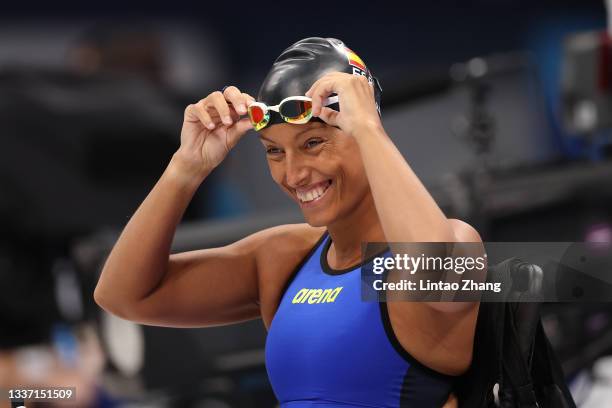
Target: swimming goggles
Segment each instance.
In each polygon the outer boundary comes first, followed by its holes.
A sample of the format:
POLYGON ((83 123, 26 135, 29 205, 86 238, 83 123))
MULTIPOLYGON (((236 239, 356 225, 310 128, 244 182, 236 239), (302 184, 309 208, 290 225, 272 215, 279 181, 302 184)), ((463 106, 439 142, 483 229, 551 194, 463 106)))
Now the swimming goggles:
MULTIPOLYGON (((251 102, 247 108, 249 118, 253 126, 254 130, 259 131, 267 126, 270 121, 270 111, 278 113, 285 122, 295 124, 304 124, 310 121, 312 117, 312 98, 304 96, 291 96, 282 100, 278 105, 268 106, 264 103, 260 102, 251 102)), ((339 98, 335 95, 328 98, 324 101, 323 106, 328 106, 338 102, 339 98)))

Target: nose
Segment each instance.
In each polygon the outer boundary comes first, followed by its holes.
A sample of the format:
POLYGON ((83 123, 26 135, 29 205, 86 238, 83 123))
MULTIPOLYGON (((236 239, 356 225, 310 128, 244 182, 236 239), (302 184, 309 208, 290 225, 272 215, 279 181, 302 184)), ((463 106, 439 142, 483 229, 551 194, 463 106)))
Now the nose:
POLYGON ((308 184, 310 172, 306 162, 299 154, 289 153, 289 151, 286 155, 285 166, 286 184, 292 188, 296 188, 308 184))

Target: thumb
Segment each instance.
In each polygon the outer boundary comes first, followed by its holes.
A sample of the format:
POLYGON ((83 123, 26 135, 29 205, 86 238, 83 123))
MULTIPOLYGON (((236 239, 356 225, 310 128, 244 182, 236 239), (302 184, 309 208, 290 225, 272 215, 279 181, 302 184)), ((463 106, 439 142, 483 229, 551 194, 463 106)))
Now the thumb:
POLYGON ((230 148, 233 148, 238 142, 241 138, 248 130, 252 129, 252 125, 249 118, 244 118, 231 125, 228 129, 228 144, 230 148))
POLYGON ((328 107, 322 107, 320 112, 318 116, 319 118, 328 124, 332 126, 338 126, 338 115, 341 113, 328 107))

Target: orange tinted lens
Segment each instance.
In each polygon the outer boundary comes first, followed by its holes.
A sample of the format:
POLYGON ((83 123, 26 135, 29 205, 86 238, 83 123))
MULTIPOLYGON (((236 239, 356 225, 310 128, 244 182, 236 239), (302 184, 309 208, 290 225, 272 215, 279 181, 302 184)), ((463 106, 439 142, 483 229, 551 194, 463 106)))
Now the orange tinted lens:
POLYGON ((263 109, 259 106, 256 106, 256 105, 249 108, 249 114, 251 121, 257 123, 262 121, 264 117, 264 113, 263 109))
POLYGON ((257 105, 253 105, 248 108, 248 114, 252 124, 255 130, 257 131, 261 129, 267 125, 269 121, 269 114, 266 113, 263 108, 257 105))
POLYGON ((312 101, 290 100, 282 104, 279 109, 281 115, 286 121, 290 123, 304 120, 309 119, 312 113, 312 101))

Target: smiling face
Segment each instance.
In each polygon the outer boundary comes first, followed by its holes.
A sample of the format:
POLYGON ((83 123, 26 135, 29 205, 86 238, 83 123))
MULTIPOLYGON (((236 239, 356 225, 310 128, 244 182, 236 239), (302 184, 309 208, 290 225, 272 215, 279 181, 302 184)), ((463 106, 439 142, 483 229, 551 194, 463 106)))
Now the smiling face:
POLYGON ((310 122, 302 125, 288 124, 277 124, 264 129, 259 133, 261 142, 264 146, 270 171, 274 180, 293 200, 299 204, 306 220, 312 226, 328 226, 354 212, 357 207, 371 202, 370 190, 358 146, 354 139, 339 129, 319 122, 310 122))

